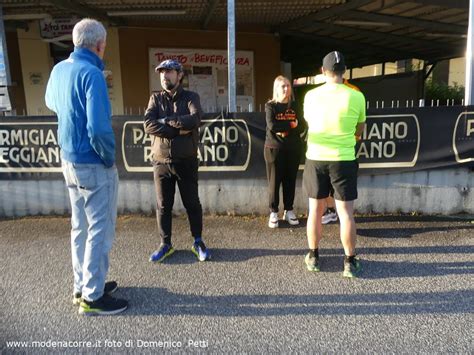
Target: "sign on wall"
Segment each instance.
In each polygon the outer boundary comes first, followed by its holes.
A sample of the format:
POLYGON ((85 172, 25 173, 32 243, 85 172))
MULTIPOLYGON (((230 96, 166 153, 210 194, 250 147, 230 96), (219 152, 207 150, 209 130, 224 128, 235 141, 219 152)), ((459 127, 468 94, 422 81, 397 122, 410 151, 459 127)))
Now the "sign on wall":
POLYGON ((80 21, 80 19, 74 18, 46 18, 48 19, 43 19, 39 21, 40 27, 40 34, 42 38, 49 39, 55 38, 67 35, 71 35, 74 27, 76 23, 80 21))
POLYGON ((394 115, 371 115, 367 116, 367 122, 360 142, 357 147, 356 153, 360 163, 360 168, 393 168, 412 167, 416 165, 418 158, 420 143, 420 129, 417 116, 413 114, 396 114, 394 115))
MULTIPOLYGON (((367 119, 367 123, 362 140, 355 146, 360 167, 359 173, 363 175, 401 172, 435 168, 466 166, 474 168, 474 112, 468 110, 474 107, 453 107, 370 110, 367 119)), ((200 139, 197 153, 199 161, 200 179, 237 179, 265 178, 265 165, 263 157, 263 149, 265 137, 265 124, 264 113, 234 113, 229 115, 215 114, 206 114, 200 127, 200 139)), ((0 125, 0 179, 20 178, 25 179, 61 179, 60 151, 58 145, 56 119, 51 117, 37 118, 4 117, 0 125)), ((153 137, 145 133, 141 117, 115 116, 112 121, 116 139, 116 161, 121 178, 127 180, 152 178, 151 155, 151 145, 153 137)))
MULTIPOLYGON (((251 155, 251 136, 247 123, 242 119, 226 119, 218 118, 216 119, 202 119, 202 124, 199 130, 200 136, 197 155, 200 162, 199 171, 207 172, 214 171, 245 171, 248 167, 251 155)), ((124 122, 121 138, 122 156, 124 167, 127 172, 153 172, 151 164, 152 160, 152 138, 149 134, 145 133, 142 120, 137 121, 133 120, 124 122)))
POLYGON ((455 154, 456 161, 459 163, 471 162, 474 161, 474 112, 462 112, 458 117, 456 121, 455 128, 453 134, 453 150, 455 154))
MULTIPOLYGON (((206 112, 217 112, 226 107, 228 101, 227 54, 226 50, 190 49, 149 48, 149 72, 150 92, 155 92, 161 90, 161 86, 159 76, 154 70, 156 66, 164 60, 169 59, 174 59, 178 61, 182 64, 186 74, 183 82, 183 86, 188 89, 196 92, 200 95, 201 105, 206 112)), ((253 52, 249 51, 236 51, 237 106, 243 111, 252 111, 248 109, 254 107, 254 67, 253 52)))
POLYGON ((42 173, 61 172, 60 150, 58 145, 57 132, 57 123, 54 118, 51 122, 15 122, 14 124, 7 122, 0 122, 0 172, 21 173, 42 173))

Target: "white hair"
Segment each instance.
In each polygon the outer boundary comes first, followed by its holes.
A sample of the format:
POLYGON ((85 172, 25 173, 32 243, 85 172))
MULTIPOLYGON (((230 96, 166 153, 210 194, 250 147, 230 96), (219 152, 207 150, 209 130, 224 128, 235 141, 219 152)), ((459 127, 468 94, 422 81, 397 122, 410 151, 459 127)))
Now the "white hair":
POLYGON ((80 21, 74 26, 72 35, 73 37, 73 42, 76 47, 85 48, 94 48, 98 42, 106 40, 106 31, 103 25, 98 21, 93 19, 85 18, 80 21))

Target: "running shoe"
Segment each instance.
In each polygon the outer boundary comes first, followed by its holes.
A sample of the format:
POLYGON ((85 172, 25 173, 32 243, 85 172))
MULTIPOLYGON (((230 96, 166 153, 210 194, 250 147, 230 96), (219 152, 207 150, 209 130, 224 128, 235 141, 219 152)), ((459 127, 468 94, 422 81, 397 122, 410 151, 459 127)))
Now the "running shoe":
POLYGON ((299 223, 299 221, 296 216, 293 210, 285 210, 284 215, 284 219, 291 225, 298 225, 299 223))
POLYGON ((278 213, 276 212, 271 212, 270 215, 268 225, 271 228, 278 228, 279 224, 279 220, 278 213))
POLYGON ((164 261, 167 257, 174 253, 174 249, 173 249, 172 245, 166 244, 161 244, 159 249, 152 253, 149 259, 150 262, 160 263, 164 261))
POLYGON ((357 278, 359 275, 362 269, 360 261, 358 258, 354 257, 351 261, 344 260, 344 266, 343 277, 350 278, 357 278))
POLYGON ((305 257, 305 263, 308 270, 314 272, 319 272, 320 270, 319 261, 319 257, 315 256, 314 254, 312 257, 310 252, 308 252, 308 253, 305 257))
POLYGON ((90 301, 82 300, 80 304, 79 310, 79 314, 87 316, 106 315, 113 315, 122 312, 127 309, 128 305, 128 301, 121 299, 116 299, 111 296, 104 294, 101 298, 95 301, 90 301))
MULTIPOLYGON (((110 281, 105 283, 104 292, 104 294, 109 294, 109 295, 116 291, 118 289, 118 285, 117 282, 113 281, 110 281)), ((82 295, 80 292, 76 292, 73 296, 73 305, 79 305, 82 301, 82 295)))
POLYGON ((209 251, 206 247, 204 243, 201 239, 196 239, 191 249, 191 251, 195 254, 199 261, 205 261, 210 260, 211 256, 209 251))
POLYGON ((325 212, 322 217, 322 224, 327 224, 331 222, 335 222, 338 220, 338 216, 336 210, 333 208, 327 208, 325 212))

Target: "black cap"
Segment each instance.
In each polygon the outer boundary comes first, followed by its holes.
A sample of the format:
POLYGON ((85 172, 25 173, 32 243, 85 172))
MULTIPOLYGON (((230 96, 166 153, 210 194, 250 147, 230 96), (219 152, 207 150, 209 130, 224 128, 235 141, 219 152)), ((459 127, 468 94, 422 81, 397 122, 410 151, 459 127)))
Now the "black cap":
POLYGON ((176 70, 177 72, 181 72, 182 70, 182 66, 177 60, 173 59, 169 59, 164 61, 163 61, 155 68, 155 72, 159 72, 161 70, 176 70))
POLYGON ((344 72, 346 68, 344 57, 341 52, 337 51, 335 51, 328 53, 323 59, 323 68, 326 70, 336 72, 344 72))

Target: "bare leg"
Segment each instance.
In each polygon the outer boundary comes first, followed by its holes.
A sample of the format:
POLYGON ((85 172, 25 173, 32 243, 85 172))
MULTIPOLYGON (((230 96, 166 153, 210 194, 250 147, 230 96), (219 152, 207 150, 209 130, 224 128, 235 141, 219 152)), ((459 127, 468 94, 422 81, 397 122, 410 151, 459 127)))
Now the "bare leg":
POLYGON ((330 196, 325 199, 327 209, 328 208, 336 208, 335 203, 334 197, 330 196))
POLYGON ((321 219, 324 212, 325 206, 325 199, 319 199, 309 198, 309 211, 307 225, 307 229, 308 245, 310 249, 317 249, 320 241, 322 238, 322 228, 321 219))
MULTIPOLYGON (((353 209, 354 201, 345 201, 335 200, 340 222, 340 236, 341 240, 346 256, 350 256, 355 255, 356 239, 356 227, 354 218, 353 213, 353 209)), ((309 239, 309 233, 308 236, 309 239)))

